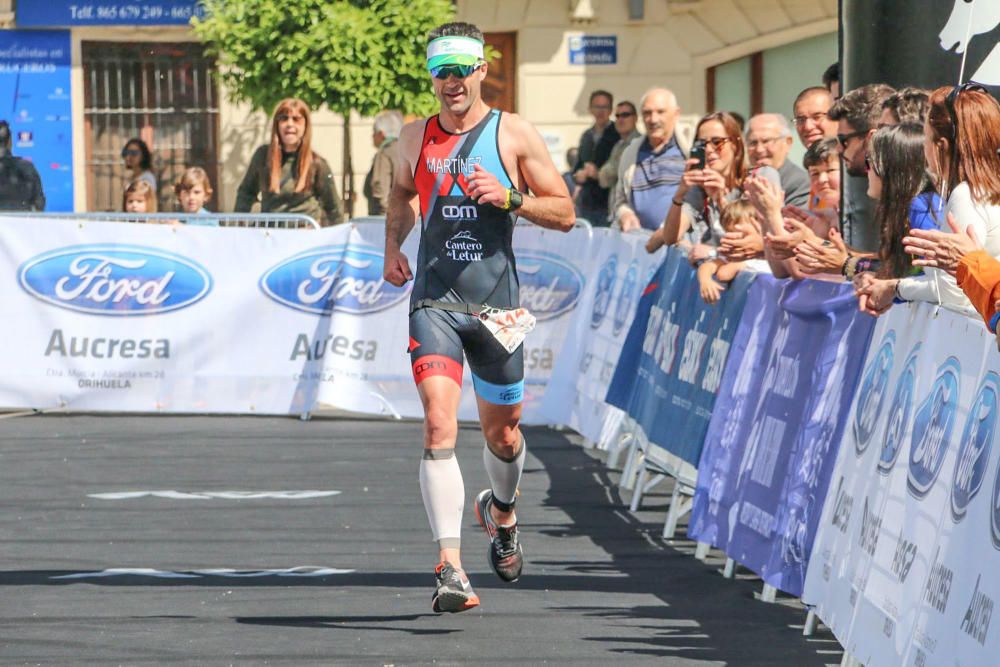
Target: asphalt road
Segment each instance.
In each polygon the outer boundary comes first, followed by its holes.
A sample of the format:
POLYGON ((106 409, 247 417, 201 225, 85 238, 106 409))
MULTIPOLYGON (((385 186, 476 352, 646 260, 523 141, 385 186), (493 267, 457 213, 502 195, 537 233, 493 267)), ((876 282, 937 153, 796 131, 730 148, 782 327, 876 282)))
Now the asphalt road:
POLYGON ((477 427, 462 427, 459 448, 468 497, 464 560, 483 606, 465 614, 437 616, 430 609, 435 555, 416 481, 422 439, 419 423, 356 419, 318 419, 305 423, 292 418, 55 415, 0 419, 0 663, 53 665, 238 664, 328 665, 494 664, 839 665, 839 647, 828 633, 807 640, 800 635, 805 613, 792 603, 766 604, 753 599, 761 584, 751 578, 724 580, 713 565, 694 561, 690 542, 665 543, 658 537, 665 510, 665 495, 650 495, 643 513, 631 515, 600 455, 582 450, 574 437, 544 429, 527 430, 529 452, 519 509, 527 565, 521 582, 505 585, 488 569, 485 538, 476 526, 470 500, 486 484, 477 427))

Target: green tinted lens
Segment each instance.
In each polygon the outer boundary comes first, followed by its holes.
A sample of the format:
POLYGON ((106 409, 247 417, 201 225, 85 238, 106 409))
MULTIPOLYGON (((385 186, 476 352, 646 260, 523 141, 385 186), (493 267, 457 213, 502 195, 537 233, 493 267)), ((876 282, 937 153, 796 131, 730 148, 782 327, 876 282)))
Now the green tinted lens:
POLYGON ((434 78, 444 80, 451 76, 455 76, 458 78, 466 78, 478 68, 478 65, 445 65, 431 69, 431 73, 434 78))

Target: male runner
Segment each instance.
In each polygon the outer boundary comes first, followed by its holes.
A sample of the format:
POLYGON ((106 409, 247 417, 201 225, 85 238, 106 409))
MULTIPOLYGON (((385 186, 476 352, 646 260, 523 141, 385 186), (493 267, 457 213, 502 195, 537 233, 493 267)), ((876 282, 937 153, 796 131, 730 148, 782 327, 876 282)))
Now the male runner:
POLYGON ((455 454, 463 356, 469 359, 485 442, 483 460, 492 485, 476 497, 476 516, 490 539, 490 566, 503 581, 516 581, 523 567, 514 508, 526 448, 519 427, 523 389, 523 349, 517 336, 505 336, 504 326, 524 333, 534 320, 519 308, 519 287, 511 245, 516 215, 548 228, 569 231, 574 223, 574 209, 565 185, 536 129, 517 115, 490 109, 481 98, 481 85, 487 74, 481 30, 469 23, 448 23, 430 32, 427 55, 434 91, 440 102, 440 114, 404 126, 399 138, 399 161, 387 210, 384 278, 398 287, 414 277, 400 246, 416 222, 412 202, 418 195, 422 224, 409 323, 411 364, 424 410, 424 450, 419 474, 422 497, 439 553, 432 607, 435 612, 459 612, 480 604, 463 570, 460 555, 460 536, 465 498, 463 480, 455 454), (497 337, 490 330, 502 329, 497 337))

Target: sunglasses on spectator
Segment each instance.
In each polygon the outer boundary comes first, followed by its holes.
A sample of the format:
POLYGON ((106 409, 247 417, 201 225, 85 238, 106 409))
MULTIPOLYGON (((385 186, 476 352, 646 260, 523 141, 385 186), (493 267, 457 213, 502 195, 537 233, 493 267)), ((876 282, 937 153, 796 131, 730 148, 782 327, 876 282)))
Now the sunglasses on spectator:
POLYGON ((132 156, 138 156, 142 154, 142 151, 139 149, 123 149, 121 152, 121 157, 132 156))
POLYGON ((636 114, 632 112, 628 111, 622 111, 624 112, 620 112, 615 115, 615 119, 627 118, 635 116, 636 114))
POLYGON ((482 67, 482 62, 470 65, 466 65, 452 64, 439 66, 431 69, 430 72, 433 77, 440 80, 445 80, 452 76, 462 79, 466 78, 482 67))
POLYGON ((855 131, 857 132, 846 133, 848 134, 838 133, 837 135, 837 139, 841 146, 846 149, 848 144, 851 139, 864 136, 868 133, 866 132, 855 131))
POLYGON ((817 124, 823 122, 829 115, 825 112, 818 112, 808 116, 804 115, 794 116, 793 120, 795 124, 800 126, 803 125, 810 120, 817 124))
POLYGON ((729 137, 715 137, 702 140, 705 142, 706 146, 710 146, 718 152, 721 148, 721 147, 731 140, 729 137))
POLYGON ((876 176, 880 176, 880 174, 874 163, 869 156, 866 155, 865 159, 865 163, 866 171, 874 173, 876 176))
MULTIPOLYGON (((953 139, 957 139, 958 125, 958 120, 955 108, 955 101, 962 92, 969 91, 980 91, 988 94, 987 89, 981 84, 971 81, 954 87, 945 98, 945 105, 952 122, 953 134, 953 139)), ((953 144, 958 142, 953 141, 953 144)))

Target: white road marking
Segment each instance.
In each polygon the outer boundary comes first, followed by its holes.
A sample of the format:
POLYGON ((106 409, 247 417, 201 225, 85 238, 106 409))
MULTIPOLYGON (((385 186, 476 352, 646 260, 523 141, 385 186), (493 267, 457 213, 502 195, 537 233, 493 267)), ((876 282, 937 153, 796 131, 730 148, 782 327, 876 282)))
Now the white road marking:
POLYGON ((105 500, 125 500, 150 497, 184 500, 213 499, 242 500, 259 499, 300 500, 327 497, 339 495, 342 491, 332 490, 300 490, 278 491, 199 491, 189 492, 173 490, 143 490, 141 491, 125 491, 88 494, 88 497, 105 500))
POLYGON ((354 573, 353 569, 330 568, 310 566, 299 566, 294 568, 250 570, 241 570, 225 568, 215 569, 203 569, 184 571, 172 571, 147 568, 111 568, 99 571, 81 572, 50 577, 52 579, 71 579, 102 578, 120 576, 137 576, 170 579, 176 578, 183 579, 195 579, 207 577, 218 577, 241 578, 274 576, 285 577, 323 577, 333 575, 354 573))

